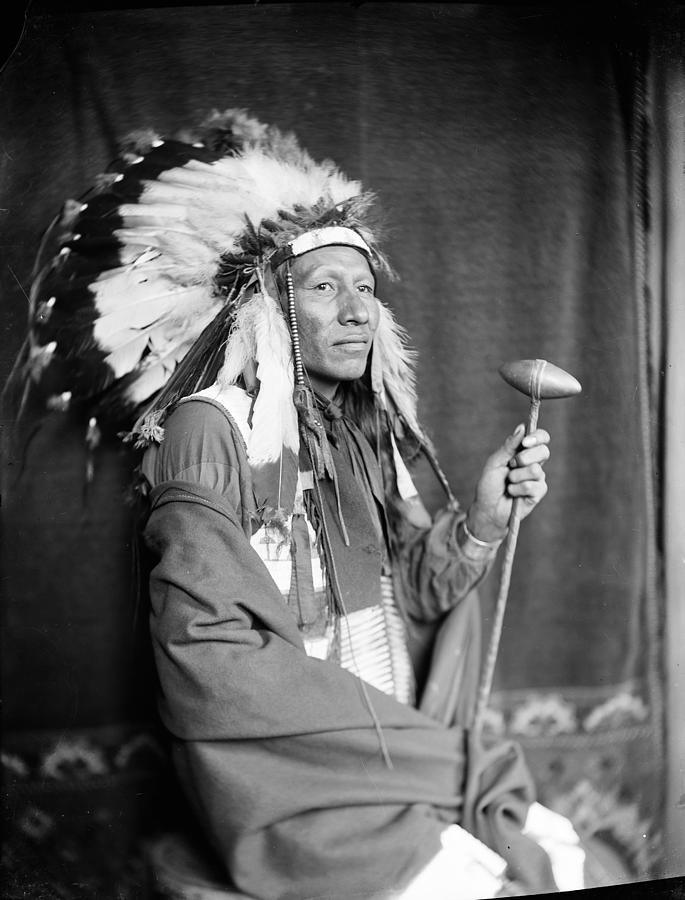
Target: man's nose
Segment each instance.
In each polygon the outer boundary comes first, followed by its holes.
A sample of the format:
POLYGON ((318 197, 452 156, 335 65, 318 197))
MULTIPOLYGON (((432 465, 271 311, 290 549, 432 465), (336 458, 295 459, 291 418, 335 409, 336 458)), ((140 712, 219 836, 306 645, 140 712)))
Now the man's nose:
POLYGON ((365 296, 358 291, 354 285, 346 285, 341 292, 339 299, 339 320, 343 323, 356 322, 362 324, 368 323, 369 319, 369 311, 365 296))

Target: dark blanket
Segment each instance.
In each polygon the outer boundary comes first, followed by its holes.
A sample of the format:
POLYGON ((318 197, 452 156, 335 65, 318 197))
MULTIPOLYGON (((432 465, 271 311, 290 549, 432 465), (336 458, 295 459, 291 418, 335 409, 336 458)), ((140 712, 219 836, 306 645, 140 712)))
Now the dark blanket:
MULTIPOLYGON (((186 482, 166 482, 153 489, 145 538, 158 561, 151 575, 152 631, 162 692, 160 712, 175 741, 175 762, 191 801, 238 889, 260 898, 365 898, 404 884, 440 849, 440 833, 449 822, 464 822, 499 852, 510 857, 507 846, 522 849, 510 836, 519 832, 532 795, 531 781, 517 754, 506 747, 486 757, 473 746, 466 755, 467 733, 459 724, 440 724, 450 695, 449 677, 464 654, 442 653, 434 668, 441 677, 429 680, 431 717, 368 687, 371 709, 356 677, 332 663, 307 657, 294 619, 249 541, 249 516, 244 506, 234 507, 213 490, 186 482), (380 751, 379 727, 390 754, 393 768, 387 766, 380 751), (464 807, 465 782, 469 808, 464 807)), ((533 843, 521 838, 536 862, 528 867, 527 885, 540 891, 553 887, 547 858, 533 843)), ((473 607, 466 601, 447 619, 453 635, 467 650, 472 637, 473 607)))

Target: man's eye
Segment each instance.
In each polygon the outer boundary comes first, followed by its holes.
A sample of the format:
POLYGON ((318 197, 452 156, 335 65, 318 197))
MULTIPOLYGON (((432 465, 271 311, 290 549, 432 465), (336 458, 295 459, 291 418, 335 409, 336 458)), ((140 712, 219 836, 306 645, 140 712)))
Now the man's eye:
POLYGON ((360 284, 357 289, 362 292, 366 293, 373 294, 374 291, 373 286, 366 284, 360 284))

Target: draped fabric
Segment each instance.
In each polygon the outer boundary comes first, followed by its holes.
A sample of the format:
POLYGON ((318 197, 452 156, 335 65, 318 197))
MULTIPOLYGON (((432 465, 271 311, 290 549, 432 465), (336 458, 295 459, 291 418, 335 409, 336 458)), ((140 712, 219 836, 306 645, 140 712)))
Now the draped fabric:
MULTIPOLYGON (((1 226, 4 380, 22 340, 32 260, 42 231, 66 197, 80 195, 115 154, 116 139, 139 127, 173 130, 216 107, 244 106, 261 119, 295 131, 314 157, 329 157, 377 192, 388 217, 387 250, 402 280, 379 285, 418 349, 420 413, 458 498, 468 506, 482 461, 526 414, 526 400, 500 380, 496 368, 509 359, 543 357, 570 371, 584 386, 579 398, 543 402, 540 424, 552 433, 549 495, 521 531, 487 727, 522 742, 544 802, 571 816, 582 833, 603 833, 628 858, 637 876, 658 870, 663 792, 661 611, 654 573, 658 569, 645 426, 644 332, 636 290, 635 117, 634 41, 645 23, 618 7, 592 13, 576 4, 512 6, 423 3, 282 3, 31 15, 21 45, 1 76, 0 109, 3 136, 1 226)), ((136 653, 130 535, 133 515, 124 499, 130 462, 128 451, 108 440, 92 453, 84 443, 85 426, 76 415, 44 414, 32 400, 19 428, 5 431, 3 584, 6 590, 4 725, 14 782, 24 784, 21 802, 58 821, 43 785, 68 790, 80 771, 93 780, 122 777, 118 753, 138 726, 147 734, 150 675, 136 653), (84 472, 92 462, 96 478, 85 488, 84 472)), ((442 492, 423 468, 415 477, 428 506, 437 508, 442 492)), ((497 581, 496 568, 481 589, 486 638, 497 581)))
MULTIPOLYGON (((165 479, 152 487, 145 539, 151 551, 151 629, 162 691, 161 715, 174 740, 175 763, 212 841, 239 889, 254 897, 368 897, 403 884, 437 852, 444 823, 464 820, 468 829, 507 859, 520 883, 537 892, 555 887, 547 858, 522 831, 533 785, 518 752, 505 742, 485 752, 471 737, 466 755, 464 724, 445 709, 459 663, 447 648, 448 683, 436 683, 438 720, 448 715, 448 728, 369 685, 362 695, 359 680, 334 662, 306 656, 296 621, 249 541, 255 504, 243 487, 248 458, 224 420, 219 428, 228 474, 222 492, 191 481, 165 479)), ((471 647, 474 594, 468 594, 450 615, 449 631, 463 631, 463 647, 471 647)), ((168 441, 186 429, 170 417, 168 441)), ((205 417, 204 429, 217 428, 217 420, 205 417)), ((208 408, 192 414, 206 417, 208 408)))
POLYGON ((685 246, 685 9, 661 11, 663 29, 651 38, 646 66, 643 124, 651 150, 645 182, 649 213, 645 234, 644 296, 649 330, 650 383, 654 400, 652 409, 662 397, 663 417, 652 417, 655 446, 661 447, 659 456, 663 461, 663 479, 657 484, 656 501, 661 513, 656 522, 664 547, 665 625, 665 651, 668 778, 663 871, 671 876, 685 871, 685 793, 682 782, 682 761, 685 755, 685 685, 679 676, 683 662, 682 636, 685 632, 685 569, 685 445, 684 441, 685 367, 682 350, 685 333, 685 258, 681 249, 685 246))

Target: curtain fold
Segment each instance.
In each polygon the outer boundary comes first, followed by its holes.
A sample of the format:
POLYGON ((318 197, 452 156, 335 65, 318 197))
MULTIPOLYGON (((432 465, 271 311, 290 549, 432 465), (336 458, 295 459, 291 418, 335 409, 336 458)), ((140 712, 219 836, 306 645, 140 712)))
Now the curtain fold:
POLYGON ((659 10, 651 36, 649 64, 647 71, 647 121, 650 133, 648 190, 650 213, 647 230, 645 283, 648 293, 652 330, 650 351, 655 394, 651 411, 658 428, 658 444, 655 458, 659 479, 657 522, 663 558, 662 574, 665 597, 662 626, 663 632, 666 734, 665 833, 662 875, 667 876, 685 873, 685 682, 682 676, 685 659, 682 640, 685 630, 685 366, 683 351, 685 339, 685 140, 685 12, 682 8, 659 10))

